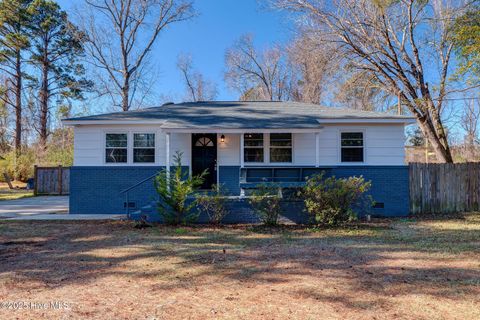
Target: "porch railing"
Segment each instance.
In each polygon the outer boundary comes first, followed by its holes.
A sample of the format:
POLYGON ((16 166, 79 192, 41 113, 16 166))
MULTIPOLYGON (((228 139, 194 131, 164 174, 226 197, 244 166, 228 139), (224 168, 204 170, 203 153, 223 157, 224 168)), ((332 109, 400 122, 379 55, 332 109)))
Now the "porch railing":
POLYGON ((121 191, 120 194, 124 194, 125 196, 125 212, 128 217, 130 213, 129 196, 129 192, 133 190, 147 182, 150 181, 158 175, 158 173, 156 173, 136 183, 130 187, 121 191))

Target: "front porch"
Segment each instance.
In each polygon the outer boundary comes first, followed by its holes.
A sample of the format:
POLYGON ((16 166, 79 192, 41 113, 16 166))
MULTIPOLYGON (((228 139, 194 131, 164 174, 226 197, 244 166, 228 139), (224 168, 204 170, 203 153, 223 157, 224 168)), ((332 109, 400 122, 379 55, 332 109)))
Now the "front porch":
MULTIPOLYGON (((191 175, 198 175, 206 169, 209 173, 205 187, 224 182, 220 174, 220 168, 228 172, 227 175, 231 175, 233 169, 237 184, 245 184, 259 182, 294 183, 302 183, 306 177, 321 172, 320 129, 288 130, 284 129, 268 130, 251 129, 247 131, 229 130, 213 130, 206 132, 179 129, 165 131, 165 163, 167 170, 171 169, 174 154, 178 152, 183 154, 182 165, 188 167, 191 175), (238 170, 240 170, 240 177, 238 178, 238 170)), ((238 185, 233 189, 238 190, 238 185)))

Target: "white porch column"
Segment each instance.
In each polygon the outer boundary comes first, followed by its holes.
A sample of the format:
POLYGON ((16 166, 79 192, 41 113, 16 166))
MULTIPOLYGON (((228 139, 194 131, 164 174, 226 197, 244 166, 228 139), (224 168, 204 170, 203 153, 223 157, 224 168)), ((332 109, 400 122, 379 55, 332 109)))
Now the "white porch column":
POLYGON ((315 135, 315 148, 316 162, 315 166, 318 168, 320 165, 320 156, 319 152, 320 146, 319 148, 320 140, 320 136, 319 132, 316 132, 315 135))
MULTIPOLYGON (((240 164, 241 168, 244 168, 244 133, 240 133, 240 150, 239 154, 240 158, 240 164)), ((241 198, 245 197, 245 189, 241 188, 240 191, 240 196, 241 198)))
POLYGON ((240 133, 240 164, 241 168, 244 168, 244 133, 240 133))
POLYGON ((165 149, 166 159, 166 171, 169 178, 170 172, 170 135, 172 135, 168 132, 167 134, 166 132, 166 140, 165 145, 166 151, 165 149))

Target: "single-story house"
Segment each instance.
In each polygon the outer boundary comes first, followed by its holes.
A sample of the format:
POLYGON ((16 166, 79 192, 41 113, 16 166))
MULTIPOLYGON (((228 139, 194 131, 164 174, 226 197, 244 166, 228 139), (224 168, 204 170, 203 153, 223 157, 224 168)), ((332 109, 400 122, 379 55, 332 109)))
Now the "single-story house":
POLYGON ((375 214, 387 216, 406 216, 409 211, 408 167, 405 163, 405 126, 414 122, 412 117, 384 113, 325 107, 312 104, 288 102, 197 102, 193 103, 169 103, 153 108, 64 119, 63 123, 74 128, 74 164, 71 169, 70 186, 70 214, 116 214, 140 208, 155 199, 152 177, 162 169, 169 169, 177 152, 182 153, 182 166, 192 174, 196 175, 207 169, 209 173, 202 188, 207 189, 213 184, 223 184, 231 195, 242 196, 245 191, 262 181, 273 182, 286 186, 302 183, 306 177, 322 171, 337 177, 361 176, 372 182, 371 194, 376 202, 375 214))

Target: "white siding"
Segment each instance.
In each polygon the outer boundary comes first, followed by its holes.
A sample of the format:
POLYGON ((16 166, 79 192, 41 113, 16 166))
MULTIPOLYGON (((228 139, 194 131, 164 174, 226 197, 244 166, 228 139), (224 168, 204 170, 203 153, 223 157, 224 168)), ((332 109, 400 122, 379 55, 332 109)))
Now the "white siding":
MULTIPOLYGON (((139 165, 132 163, 132 153, 131 148, 133 132, 151 132, 156 134, 156 164, 141 164, 145 165, 165 165, 165 134, 158 127, 141 125, 135 126, 101 126, 88 125, 74 128, 74 166, 130 165, 139 165), (106 132, 125 132, 129 134, 129 164, 105 164, 105 136, 106 132)), ((353 165, 340 162, 340 132, 345 131, 364 131, 365 157, 364 165, 404 165, 404 148, 405 138, 403 125, 347 125, 339 126, 333 125, 325 125, 320 133, 319 156, 321 166, 340 165, 353 165)), ((293 138, 293 164, 276 164, 281 165, 314 166, 316 158, 315 133, 294 133, 293 138)), ((218 134, 218 165, 227 166, 240 166, 240 134, 225 133, 225 143, 220 142, 221 134, 218 134)), ((171 133, 171 162, 177 150, 183 153, 182 165, 191 165, 191 133, 171 133)))
POLYGON ((340 162, 340 133, 348 131, 355 132, 364 132, 365 158, 364 165, 401 165, 405 164, 404 160, 405 156, 405 142, 404 125, 387 125, 353 125, 343 126, 327 125, 320 133, 320 165, 358 165, 358 163, 349 164, 340 162))
POLYGON ((223 134, 218 134, 217 138, 218 144, 218 148, 217 161, 218 165, 225 166, 240 166, 240 134, 225 134, 225 142, 223 143, 220 142, 221 136, 223 134))
POLYGON ((316 160, 315 151, 315 145, 316 141, 314 133, 294 133, 293 136, 293 160, 295 165, 310 166, 315 165, 316 160))
MULTIPOLYGON (((165 135, 158 127, 152 126, 141 126, 143 125, 124 127, 126 126, 113 125, 111 126, 82 126, 74 128, 74 166, 94 166, 111 165, 115 166, 128 165, 144 165, 163 166, 166 164, 165 135), (133 133, 138 133, 141 132, 156 133, 156 158, 155 163, 149 164, 132 164, 132 153, 133 133), (122 164, 105 164, 105 134, 109 132, 112 133, 129 133, 129 150, 128 163, 122 164)), ((178 151, 183 153, 182 160, 182 165, 190 165, 191 151, 191 135, 183 133, 172 133, 170 142, 171 148, 170 156, 172 164, 174 154, 178 151)))
MULTIPOLYGON (((170 164, 173 165, 173 160, 177 152, 182 153, 182 165, 190 166, 191 162, 191 134, 183 133, 171 133, 170 148, 170 164)), ((163 159, 165 159, 165 152, 166 154, 165 145, 165 133, 160 134, 163 139, 163 143, 161 143, 161 154, 163 155, 163 159)), ((161 165, 166 165, 165 160, 161 161, 161 165)))

